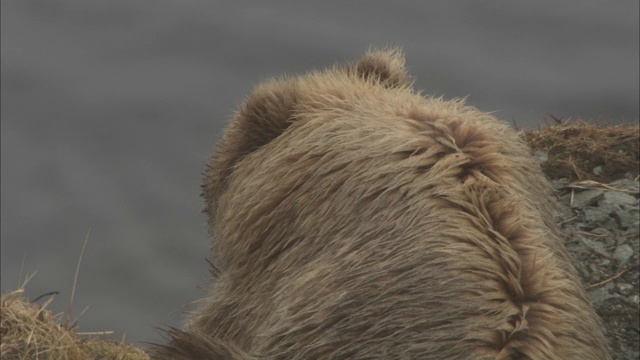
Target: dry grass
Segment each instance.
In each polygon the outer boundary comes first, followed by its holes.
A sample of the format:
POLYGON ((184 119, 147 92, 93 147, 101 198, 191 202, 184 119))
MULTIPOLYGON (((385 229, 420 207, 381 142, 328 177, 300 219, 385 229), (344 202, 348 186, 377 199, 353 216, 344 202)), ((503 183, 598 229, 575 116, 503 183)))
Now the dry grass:
POLYGON ((46 310, 45 306, 41 307, 25 301, 22 296, 24 292, 23 288, 1 295, 1 316, 0 325, 2 340, 0 347, 0 354, 3 359, 36 359, 40 358, 59 359, 86 359, 84 353, 76 345, 77 339, 74 334, 58 324, 58 319, 46 310))
POLYGON ((115 359, 148 360, 148 356, 144 352, 129 345, 109 340, 104 340, 96 337, 84 338, 78 335, 72 327, 61 321, 62 314, 54 315, 46 306, 55 299, 51 297, 43 306, 29 301, 24 297, 24 287, 1 294, 1 309, 0 332, 2 337, 0 345, 0 358, 5 359, 55 359, 66 360, 115 359))
POLYGON ((632 179, 639 175, 639 138, 640 128, 638 124, 626 124, 611 126, 601 126, 580 120, 574 121, 558 121, 559 125, 547 126, 538 130, 525 130, 525 138, 534 152, 542 151, 548 155, 548 160, 541 164, 543 170, 549 178, 554 179, 566 178, 572 181, 592 180, 602 183, 606 183, 626 177, 632 179))

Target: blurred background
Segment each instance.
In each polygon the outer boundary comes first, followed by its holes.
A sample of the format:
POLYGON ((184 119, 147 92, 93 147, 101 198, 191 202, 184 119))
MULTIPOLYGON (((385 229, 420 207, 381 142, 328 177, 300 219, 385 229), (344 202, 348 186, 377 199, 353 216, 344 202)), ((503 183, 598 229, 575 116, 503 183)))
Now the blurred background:
POLYGON ((74 315, 84 311, 78 322, 80 331, 112 331, 130 341, 161 341, 153 326, 180 326, 186 304, 205 295, 198 285, 207 286, 209 247, 199 191, 200 175, 227 120, 255 83, 272 76, 300 73, 355 59, 371 46, 402 45, 418 90, 447 98, 467 97, 469 103, 524 128, 537 127, 554 117, 594 119, 603 122, 638 122, 639 76, 639 1, 546 1, 524 2, 498 1, 340 1, 304 2, 122 0, 100 1, 44 0, 1 0, 1 288, 12 291, 26 275, 36 273, 26 288, 30 299, 51 291, 61 292, 51 307, 58 312, 68 308, 75 271, 85 237, 89 233, 75 293, 74 315))

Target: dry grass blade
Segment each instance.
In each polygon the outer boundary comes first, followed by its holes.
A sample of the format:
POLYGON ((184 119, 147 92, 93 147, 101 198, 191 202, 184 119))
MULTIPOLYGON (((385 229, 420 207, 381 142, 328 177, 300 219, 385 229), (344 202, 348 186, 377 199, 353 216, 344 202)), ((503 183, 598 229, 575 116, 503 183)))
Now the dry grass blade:
POLYGON ((73 313, 73 307, 75 296, 75 292, 80 268, 84 253, 91 231, 91 229, 89 229, 84 241, 78 261, 75 273, 70 299, 69 309, 67 313, 67 324, 73 327, 71 318, 73 313))
POLYGON ((579 181, 571 183, 566 186, 567 188, 580 189, 594 189, 607 190, 621 192, 629 194, 634 195, 640 194, 640 191, 633 189, 625 189, 617 187, 613 184, 606 184, 591 180, 582 180, 584 181, 579 181))

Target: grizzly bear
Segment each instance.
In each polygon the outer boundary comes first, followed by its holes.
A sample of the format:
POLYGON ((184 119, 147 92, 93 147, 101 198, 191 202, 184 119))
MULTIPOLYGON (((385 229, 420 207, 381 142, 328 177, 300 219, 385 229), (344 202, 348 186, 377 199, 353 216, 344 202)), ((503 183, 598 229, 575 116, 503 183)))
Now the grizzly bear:
POLYGON ((217 283, 183 330, 170 329, 171 343, 155 349, 154 359, 609 359, 607 347, 597 316, 577 276, 553 218, 554 205, 549 184, 516 131, 489 114, 465 105, 462 100, 449 101, 423 96, 414 91, 401 53, 396 50, 368 52, 356 63, 298 77, 266 81, 247 98, 227 128, 204 175, 203 191, 217 283))

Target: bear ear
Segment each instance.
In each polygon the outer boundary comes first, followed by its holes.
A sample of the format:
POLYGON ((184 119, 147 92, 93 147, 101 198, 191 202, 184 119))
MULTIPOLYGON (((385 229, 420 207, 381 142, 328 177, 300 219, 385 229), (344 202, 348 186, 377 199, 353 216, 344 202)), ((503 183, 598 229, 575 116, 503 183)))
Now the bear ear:
POLYGON ((375 50, 369 51, 355 64, 350 67, 351 71, 355 72, 356 76, 366 80, 377 82, 388 88, 397 88, 407 86, 412 82, 405 67, 405 61, 403 53, 398 49, 393 49, 389 50, 375 50))
POLYGON ((205 212, 211 213, 213 204, 217 201, 218 195, 224 190, 235 165, 245 157, 273 140, 283 133, 289 126, 296 106, 301 96, 301 92, 297 80, 272 80, 258 86, 244 102, 231 121, 217 145, 216 150, 205 171, 202 187, 205 201, 205 212))

